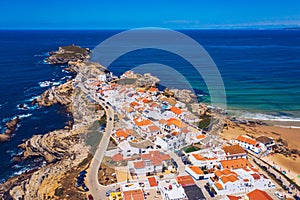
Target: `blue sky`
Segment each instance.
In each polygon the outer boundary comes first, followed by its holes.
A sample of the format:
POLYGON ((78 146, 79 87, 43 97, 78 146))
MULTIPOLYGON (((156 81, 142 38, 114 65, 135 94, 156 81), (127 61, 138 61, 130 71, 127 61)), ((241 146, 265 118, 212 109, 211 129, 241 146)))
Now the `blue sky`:
POLYGON ((39 0, 12 0, 8 1, 1 1, 0 6, 0 29, 124 29, 142 27, 160 27, 180 29, 213 28, 271 28, 291 26, 300 26, 300 1, 298 0, 236 0, 213 0, 177 1, 153 0, 149 1, 137 0, 118 1, 82 0, 62 1, 54 0, 49 1, 39 0))

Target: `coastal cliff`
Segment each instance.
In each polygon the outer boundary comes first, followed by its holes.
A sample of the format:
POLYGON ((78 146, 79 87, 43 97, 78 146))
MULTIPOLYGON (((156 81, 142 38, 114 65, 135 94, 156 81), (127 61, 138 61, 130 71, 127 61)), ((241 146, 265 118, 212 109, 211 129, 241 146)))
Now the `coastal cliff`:
POLYGON ((73 81, 69 81, 59 86, 54 86, 47 90, 40 96, 33 101, 33 103, 37 103, 39 106, 43 106, 48 107, 54 104, 60 104, 64 106, 66 106, 68 112, 72 112, 72 107, 73 89, 74 91, 73 85, 73 81))

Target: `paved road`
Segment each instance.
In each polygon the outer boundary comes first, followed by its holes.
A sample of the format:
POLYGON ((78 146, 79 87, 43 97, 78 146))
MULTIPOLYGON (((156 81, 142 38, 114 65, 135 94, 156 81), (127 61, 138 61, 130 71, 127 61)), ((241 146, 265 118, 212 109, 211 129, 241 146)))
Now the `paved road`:
POLYGON ((174 160, 177 164, 178 166, 178 171, 179 175, 187 175, 186 171, 185 170, 185 166, 180 157, 175 153, 173 152, 175 151, 168 151, 168 153, 174 160))
POLYGON ((90 91, 81 84, 78 84, 78 86, 84 93, 88 95, 94 100, 101 105, 102 105, 106 113, 107 122, 105 131, 93 157, 88 170, 87 171, 87 185, 89 189, 89 190, 88 194, 92 194, 95 200, 103 200, 107 198, 106 195, 106 191, 110 189, 115 189, 116 185, 106 186, 99 184, 98 177, 98 172, 106 150, 108 146, 113 129, 114 121, 114 111, 111 106, 106 103, 106 102, 101 100, 95 95, 95 91, 90 91))

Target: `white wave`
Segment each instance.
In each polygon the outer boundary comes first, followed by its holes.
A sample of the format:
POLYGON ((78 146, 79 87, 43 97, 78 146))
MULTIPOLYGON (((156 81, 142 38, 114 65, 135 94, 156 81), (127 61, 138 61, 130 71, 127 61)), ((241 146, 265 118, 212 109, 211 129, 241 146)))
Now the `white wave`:
POLYGON ((21 119, 26 118, 32 116, 32 114, 30 113, 26 114, 16 115, 21 119))
POLYGON ((41 87, 47 87, 60 85, 61 84, 60 80, 59 82, 47 81, 43 81, 38 83, 40 86, 41 87))
POLYGON ((254 113, 243 111, 236 111, 228 110, 228 112, 233 114, 234 115, 239 118, 246 119, 250 119, 266 121, 274 121, 291 122, 300 122, 300 118, 296 118, 287 116, 279 116, 267 114, 259 113, 254 113))
POLYGON ((285 128, 291 128, 296 129, 300 129, 300 127, 298 126, 288 126, 280 125, 276 125, 274 126, 285 128))

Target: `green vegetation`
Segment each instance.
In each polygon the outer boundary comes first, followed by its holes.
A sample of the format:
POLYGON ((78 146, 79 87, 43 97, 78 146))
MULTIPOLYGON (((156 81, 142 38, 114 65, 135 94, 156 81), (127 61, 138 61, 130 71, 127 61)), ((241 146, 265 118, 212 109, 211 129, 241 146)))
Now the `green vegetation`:
POLYGON ((198 123, 198 127, 202 129, 204 129, 208 128, 209 125, 211 121, 212 117, 213 116, 208 115, 204 115, 200 117, 200 122, 198 123))
POLYGON ((68 45, 70 46, 62 46, 61 48, 65 50, 66 51, 71 51, 75 53, 82 53, 80 54, 85 53, 87 52, 86 48, 82 48, 78 46, 72 45, 68 45))
POLYGON ((186 146, 188 147, 184 147, 183 150, 185 153, 189 153, 200 150, 200 148, 195 146, 186 146))

